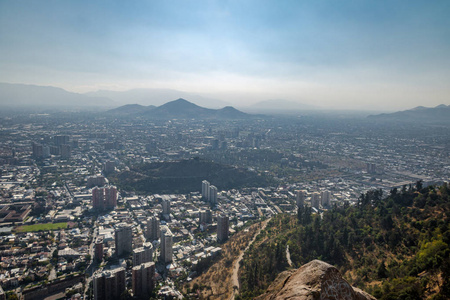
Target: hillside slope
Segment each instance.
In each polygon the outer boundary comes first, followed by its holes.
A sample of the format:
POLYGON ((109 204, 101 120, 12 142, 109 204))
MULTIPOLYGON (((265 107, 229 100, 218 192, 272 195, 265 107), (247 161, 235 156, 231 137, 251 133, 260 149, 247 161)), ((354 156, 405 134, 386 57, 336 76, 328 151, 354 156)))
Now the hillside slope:
POLYGON ((368 116, 369 119, 387 121, 402 121, 424 123, 444 123, 448 124, 450 121, 450 105, 441 104, 435 107, 425 107, 421 106, 408 110, 391 113, 375 115, 368 116))
POLYGON ((324 213, 322 217, 311 215, 308 208, 300 209, 298 216, 280 215, 272 219, 258 238, 259 240, 245 256, 241 274, 241 298, 251 299, 263 293, 279 273, 290 268, 286 258, 286 246, 289 245, 290 256, 294 266, 298 267, 314 259, 320 259, 337 267, 349 283, 370 293, 379 299, 448 299, 450 295, 450 205, 448 197, 450 191, 448 186, 422 188, 420 181, 416 187, 405 188, 401 190, 393 189, 387 197, 383 197, 381 191, 371 191, 361 197, 358 205, 336 208, 324 213))

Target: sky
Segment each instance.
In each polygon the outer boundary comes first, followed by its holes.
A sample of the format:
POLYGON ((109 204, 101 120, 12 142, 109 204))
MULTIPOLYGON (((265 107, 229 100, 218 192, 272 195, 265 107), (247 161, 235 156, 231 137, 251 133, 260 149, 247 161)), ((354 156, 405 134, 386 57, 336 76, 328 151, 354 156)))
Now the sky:
POLYGON ((272 99, 283 99, 330 108, 390 110, 450 103, 450 1, 368 1, 274 0, 206 1, 196 0, 112 1, 78 0, 70 1, 0 0, 0 82, 54 86, 81 93, 99 90, 126 90, 136 88, 164 88, 181 90, 241 105, 272 99))

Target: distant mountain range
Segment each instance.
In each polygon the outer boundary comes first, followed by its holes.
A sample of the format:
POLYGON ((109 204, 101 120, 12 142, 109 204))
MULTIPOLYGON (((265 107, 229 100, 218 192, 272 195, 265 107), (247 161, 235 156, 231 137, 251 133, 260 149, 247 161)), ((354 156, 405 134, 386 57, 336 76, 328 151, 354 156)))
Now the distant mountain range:
POLYGON ((99 91, 86 93, 87 96, 102 97, 110 99, 119 104, 132 104, 137 103, 143 105, 153 105, 158 106, 162 105, 168 101, 168 99, 175 99, 179 98, 194 99, 192 102, 202 107, 215 108, 219 108, 230 105, 228 102, 201 96, 196 94, 170 89, 140 88, 142 89, 133 89, 125 91, 115 91, 101 90, 99 91))
POLYGON ((258 102, 252 105, 245 107, 240 107, 240 109, 246 112, 252 113, 275 114, 298 114, 299 112, 316 110, 323 109, 320 107, 296 102, 282 99, 273 99, 271 100, 267 100, 258 102))
POLYGON ((254 116, 240 111, 230 106, 219 109, 212 109, 199 106, 184 99, 181 98, 176 100, 168 102, 160 106, 144 106, 136 104, 125 105, 108 111, 105 113, 112 115, 149 117, 155 119, 246 119, 256 117, 254 116))
POLYGON ((117 105, 108 98, 100 97, 93 97, 81 94, 69 92, 63 89, 55 87, 19 84, 0 83, 0 105, 4 107, 17 107, 40 108, 59 108, 63 107, 70 108, 93 107, 109 107, 117 105))
POLYGON ((0 83, 0 106, 5 107, 49 108, 91 108, 95 107, 102 108, 109 108, 126 104, 138 103, 141 105, 161 105, 167 102, 168 99, 176 99, 182 97, 189 97, 196 104, 204 107, 213 108, 220 108, 229 105, 229 103, 219 100, 207 98, 197 95, 180 91, 167 89, 134 89, 126 91, 100 91, 87 93, 83 94, 70 92, 58 87, 21 84, 0 83))
MULTIPOLYGON (((146 115, 156 118, 190 118, 194 115, 198 118, 246 118, 255 116, 245 113, 272 115, 295 115, 301 113, 317 113, 325 108, 281 99, 262 101, 249 106, 238 106, 239 110, 232 107, 226 102, 176 90, 166 89, 134 89, 120 92, 104 90, 85 94, 70 92, 58 87, 22 84, 0 83, 0 107, 4 109, 13 108, 41 110, 55 110, 68 109, 99 110, 103 111, 117 106, 124 105, 107 113, 111 114, 132 115, 146 115), (166 101, 170 99, 184 98, 193 99, 192 102, 174 104, 174 108, 166 101)), ((450 106, 442 105, 433 108, 429 108, 421 106, 408 110, 392 113, 387 113, 368 116, 373 119, 400 121, 429 122, 450 122, 450 106)), ((337 111, 329 111, 331 115, 337 111)))
POLYGON ((421 106, 408 110, 391 113, 387 113, 376 115, 367 116, 368 118, 376 120, 402 121, 421 122, 429 123, 433 122, 446 123, 450 123, 450 105, 441 104, 435 107, 428 108, 421 106))

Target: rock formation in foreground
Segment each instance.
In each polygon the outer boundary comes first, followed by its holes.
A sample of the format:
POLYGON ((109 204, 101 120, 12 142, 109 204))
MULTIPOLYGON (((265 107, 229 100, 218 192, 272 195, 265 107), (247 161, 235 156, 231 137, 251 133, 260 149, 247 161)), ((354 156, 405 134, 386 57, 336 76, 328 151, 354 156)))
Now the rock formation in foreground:
POLYGON ((377 300, 372 296, 357 288, 352 287, 347 281, 343 279, 339 271, 334 266, 319 260, 314 260, 304 265, 296 270, 292 270, 281 273, 269 287, 265 294, 259 296, 257 300, 278 300, 285 299, 308 300, 325 299, 329 300, 336 299, 349 300, 353 299, 358 300, 377 300))

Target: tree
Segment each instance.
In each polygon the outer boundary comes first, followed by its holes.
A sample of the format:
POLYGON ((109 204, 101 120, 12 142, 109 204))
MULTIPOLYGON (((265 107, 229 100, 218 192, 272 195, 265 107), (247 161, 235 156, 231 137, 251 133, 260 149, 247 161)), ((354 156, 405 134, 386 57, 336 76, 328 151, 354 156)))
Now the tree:
POLYGON ((58 255, 58 251, 57 249, 53 251, 52 256, 52 261, 57 262, 59 257, 58 255))
POLYGON ((377 270, 377 274, 378 278, 382 279, 383 278, 387 278, 388 273, 387 272, 387 268, 386 270, 384 259, 380 264, 377 270))
POLYGON ((303 205, 299 205, 297 211, 297 218, 299 223, 302 224, 303 217, 304 211, 304 207, 303 205))
POLYGON ((125 289, 123 293, 120 296, 120 300, 128 300, 132 299, 132 297, 128 289, 125 289))
POLYGON ((423 186, 423 180, 418 180, 416 183, 416 191, 420 191, 419 192, 422 190, 423 186))
POLYGON ((9 300, 19 300, 19 299, 16 293, 11 291, 6 294, 6 299, 9 300))

